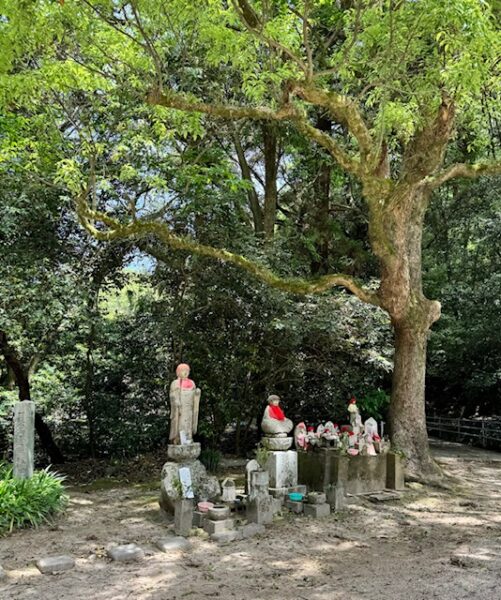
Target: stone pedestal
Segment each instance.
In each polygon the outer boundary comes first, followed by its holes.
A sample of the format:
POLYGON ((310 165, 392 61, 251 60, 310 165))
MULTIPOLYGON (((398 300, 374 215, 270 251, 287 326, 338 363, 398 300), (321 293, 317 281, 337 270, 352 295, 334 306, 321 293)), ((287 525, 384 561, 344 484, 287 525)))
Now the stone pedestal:
POLYGON ((325 503, 326 504, 304 504, 304 515, 307 517, 319 518, 329 516, 331 510, 329 504, 325 503))
POLYGON ((269 482, 270 488, 279 490, 284 488, 287 489, 297 486, 298 482, 298 453, 292 449, 288 451, 275 451, 271 452, 266 465, 266 469, 269 474, 269 482))
POLYGON ((34 441, 35 419, 35 403, 31 401, 21 401, 16 404, 14 410, 14 435, 13 458, 13 476, 20 479, 27 479, 33 477, 34 467, 34 441))
POLYGON ((308 490, 324 492, 329 490, 331 486, 337 486, 341 484, 346 494, 362 494, 381 491, 385 489, 387 484, 387 459, 388 455, 384 454, 373 456, 357 456, 349 457, 331 449, 321 449, 310 452, 298 452, 298 474, 299 482, 308 486, 308 490))
POLYGON ((271 524, 276 510, 276 500, 271 496, 264 497, 257 497, 249 501, 247 509, 247 519, 249 523, 255 523, 263 525, 271 524))
POLYGON ((175 514, 175 502, 181 499, 181 487, 179 473, 180 468, 189 468, 191 477, 195 503, 202 500, 209 500, 214 501, 218 500, 221 492, 219 483, 217 477, 208 475, 204 466, 200 461, 193 458, 194 455, 198 456, 200 452, 200 444, 193 443, 188 445, 181 446, 170 445, 168 448, 168 456, 174 460, 164 464, 161 476, 161 488, 160 505, 163 510, 170 514, 175 514))
POLYGON ((285 451, 289 450, 291 446, 293 441, 293 437, 269 436, 264 436, 261 441, 262 445, 267 449, 271 451, 285 451))

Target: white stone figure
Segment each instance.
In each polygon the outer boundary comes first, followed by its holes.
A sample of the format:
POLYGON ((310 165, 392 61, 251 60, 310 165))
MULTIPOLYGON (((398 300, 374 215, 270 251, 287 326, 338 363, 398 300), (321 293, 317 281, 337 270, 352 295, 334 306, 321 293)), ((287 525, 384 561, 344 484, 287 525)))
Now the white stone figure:
POLYGON ((262 431, 268 435, 286 435, 293 429, 293 424, 291 420, 285 417, 285 414, 279 405, 280 401, 280 397, 276 395, 270 395, 268 398, 268 405, 264 412, 261 424, 262 431))
POLYGON ((328 446, 337 442, 338 442, 339 438, 338 428, 330 421, 325 423, 323 435, 324 440, 326 441, 328 446))
POLYGON ((173 444, 181 444, 181 437, 180 433, 184 431, 183 438, 183 442, 191 443, 193 436, 197 431, 201 391, 189 377, 190 369, 189 365, 182 363, 176 369, 177 378, 171 383, 170 388, 171 419, 169 441, 173 444))
POLYGON ((364 428, 364 430, 367 435, 376 436, 378 435, 378 426, 376 420, 372 418, 370 418, 365 421, 364 428))

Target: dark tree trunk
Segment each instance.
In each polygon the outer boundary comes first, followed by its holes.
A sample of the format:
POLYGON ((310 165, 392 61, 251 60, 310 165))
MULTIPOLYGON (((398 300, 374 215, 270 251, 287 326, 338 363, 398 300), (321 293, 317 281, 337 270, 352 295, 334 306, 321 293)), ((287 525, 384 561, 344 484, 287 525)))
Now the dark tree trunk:
POLYGON ((265 238, 269 240, 273 238, 276 218, 278 195, 277 185, 278 165, 278 139, 276 125, 264 122, 263 127, 264 158, 265 170, 265 190, 263 216, 264 233, 265 238))
MULTIPOLYGON (((19 392, 19 401, 31 400, 30 386, 29 382, 28 369, 23 366, 15 351, 9 344, 5 332, 0 331, 0 350, 3 354, 7 363, 14 373, 19 392)), ((64 457, 55 442, 49 428, 39 413, 35 413, 35 428, 43 447, 50 457, 51 463, 56 464, 60 464, 64 462, 64 457)))

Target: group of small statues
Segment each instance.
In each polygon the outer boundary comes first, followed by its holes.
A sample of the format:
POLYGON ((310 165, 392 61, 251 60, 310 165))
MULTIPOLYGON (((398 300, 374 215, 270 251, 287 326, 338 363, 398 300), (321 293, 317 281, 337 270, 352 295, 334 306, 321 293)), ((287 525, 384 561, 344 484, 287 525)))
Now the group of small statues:
MULTIPOLYGON (((331 421, 318 425, 316 429, 312 426, 306 426, 304 422, 298 423, 294 430, 294 440, 296 449, 304 451, 318 447, 337 448, 351 456, 362 454, 371 456, 389 451, 389 441, 381 439, 376 421, 371 418, 363 422, 354 397, 347 406, 351 424, 340 427, 331 421)), ((169 440, 171 444, 178 445, 191 444, 197 431, 201 391, 189 377, 190 371, 189 364, 179 364, 176 370, 176 378, 170 386, 171 419, 169 440)), ((288 450, 292 444, 293 439, 289 435, 293 428, 293 422, 286 417, 280 405, 280 396, 270 394, 261 423, 261 428, 264 434, 263 445, 270 450, 288 450)))

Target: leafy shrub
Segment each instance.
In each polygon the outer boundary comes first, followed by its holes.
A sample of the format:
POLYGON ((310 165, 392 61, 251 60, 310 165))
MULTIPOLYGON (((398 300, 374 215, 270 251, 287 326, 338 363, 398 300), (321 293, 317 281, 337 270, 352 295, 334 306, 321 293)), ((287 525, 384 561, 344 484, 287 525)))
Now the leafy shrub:
POLYGON ((63 510, 67 504, 68 498, 64 491, 63 483, 64 477, 51 472, 47 469, 37 472, 29 479, 20 479, 14 478, 12 468, 4 465, 0 467, 0 536, 14 529, 29 526, 35 526, 48 521, 51 516, 63 510))
POLYGON ((380 389, 374 389, 368 393, 361 399, 356 402, 364 419, 371 417, 377 420, 382 420, 384 417, 390 402, 390 398, 387 393, 380 389))
POLYGON ((220 450, 210 449, 211 448, 202 450, 200 456, 200 460, 209 472, 213 473, 217 472, 218 467, 222 456, 220 450))

